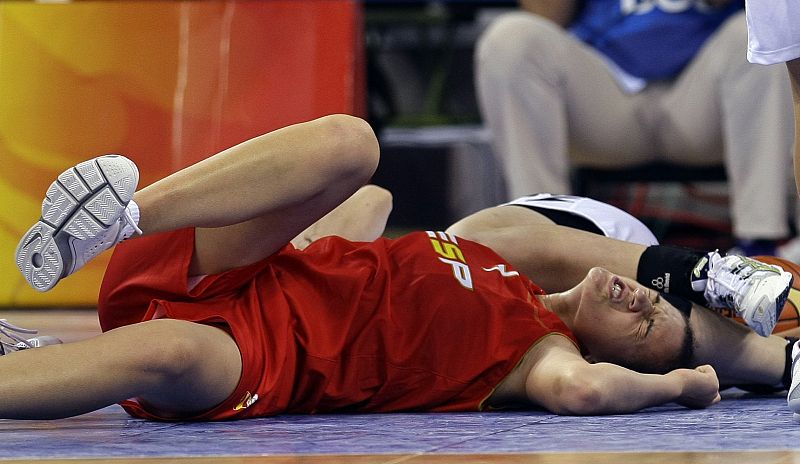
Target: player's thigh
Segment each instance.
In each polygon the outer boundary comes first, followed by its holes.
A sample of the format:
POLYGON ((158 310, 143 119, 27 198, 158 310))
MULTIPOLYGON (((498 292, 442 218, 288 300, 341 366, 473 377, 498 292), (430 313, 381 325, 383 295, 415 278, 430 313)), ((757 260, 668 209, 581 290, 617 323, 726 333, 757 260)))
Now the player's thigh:
POLYGON ((536 211, 522 206, 505 205, 487 208, 472 214, 456 222, 447 228, 448 233, 481 243, 489 241, 504 228, 531 225, 556 225, 553 221, 536 211))
POLYGON ((279 250, 293 239, 314 221, 308 219, 321 217, 326 211, 309 213, 306 209, 294 207, 271 213, 233 225, 215 228, 196 228, 195 233, 195 248, 189 271, 190 275, 208 275, 251 264, 271 255, 279 250))

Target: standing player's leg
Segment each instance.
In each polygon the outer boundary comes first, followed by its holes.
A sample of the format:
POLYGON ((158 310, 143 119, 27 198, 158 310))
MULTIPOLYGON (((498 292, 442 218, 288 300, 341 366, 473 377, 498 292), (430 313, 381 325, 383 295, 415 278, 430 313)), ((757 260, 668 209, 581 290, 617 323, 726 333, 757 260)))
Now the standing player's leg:
MULTIPOLYGON (((800 194, 800 58, 789 60, 786 64, 790 78, 792 91, 794 115, 795 119, 795 135, 793 159, 794 165, 795 184, 798 194, 800 194)), ((796 417, 800 412, 800 360, 800 341, 794 345, 792 355, 792 370, 793 380, 787 398, 790 409, 794 412, 796 417)))
POLYGON ((798 192, 800 195, 800 58, 786 62, 786 64, 790 78, 793 99, 793 103, 795 122, 794 161, 795 184, 798 192))

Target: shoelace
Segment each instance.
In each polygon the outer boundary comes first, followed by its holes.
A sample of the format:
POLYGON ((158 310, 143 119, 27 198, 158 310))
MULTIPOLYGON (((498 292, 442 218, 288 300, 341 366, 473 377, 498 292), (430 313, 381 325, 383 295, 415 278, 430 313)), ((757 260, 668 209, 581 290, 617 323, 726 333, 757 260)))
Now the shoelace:
POLYGON ((19 349, 14 345, 21 343, 28 348, 34 347, 28 342, 26 338, 17 334, 33 335, 39 332, 36 330, 28 329, 16 326, 10 323, 5 319, 0 319, 0 334, 14 341, 10 343, 0 337, 0 345, 2 345, 2 352, 5 352, 7 347, 10 351, 15 351, 19 349))
POLYGON ((735 276, 738 278, 718 279, 720 271, 712 267, 708 272, 708 291, 715 296, 713 304, 733 309, 735 307, 734 294, 741 292, 742 288, 748 284, 747 278, 758 270, 746 260, 742 260, 729 272, 731 276, 735 276), (734 286, 734 283, 739 285, 734 286))
MULTIPOLYGON (((140 228, 139 228, 136 222, 131 213, 129 208, 125 208, 122 218, 126 224, 123 224, 122 229, 123 231, 126 225, 130 225, 133 230, 140 235, 144 234, 140 228)), ((129 237, 124 237, 125 239, 129 237)))

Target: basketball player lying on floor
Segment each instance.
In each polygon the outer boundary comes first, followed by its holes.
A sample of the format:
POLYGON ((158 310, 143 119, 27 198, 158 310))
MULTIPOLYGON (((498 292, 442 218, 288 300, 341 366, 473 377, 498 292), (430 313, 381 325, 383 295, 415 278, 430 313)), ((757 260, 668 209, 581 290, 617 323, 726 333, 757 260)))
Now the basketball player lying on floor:
MULTIPOLYGON (((778 266, 769 266, 758 260, 737 256, 722 256, 716 251, 702 252, 685 248, 660 245, 650 230, 633 216, 613 206, 587 198, 567 195, 537 194, 520 198, 499 206, 482 210, 457 222, 447 229, 448 233, 487 245, 549 293, 563 292, 580 282, 592 267, 602 266, 611 272, 631 278, 658 291, 687 317, 687 330, 693 339, 692 354, 682 358, 691 360, 684 367, 708 363, 714 367, 723 384, 764 392, 785 390, 792 385, 792 347, 796 353, 798 328, 784 323, 776 336, 771 336, 792 283, 792 277, 778 266), (735 314, 753 328, 755 332, 729 319, 735 314)), ((629 353, 603 353, 603 358, 643 371, 649 371, 647 364, 636 364, 629 353)), ((787 266, 794 264, 773 257, 764 257, 787 266)), ((583 337, 596 336, 588 326, 583 337)))
MULTIPOLYGON (((0 358, 0 418, 57 418, 85 413, 120 401, 133 416, 155 419, 217 420, 291 413, 423 410, 428 411, 477 410, 527 402, 561 414, 624 413, 671 401, 702 408, 719 401, 717 375, 709 364, 690 369, 676 367, 691 360, 693 344, 685 317, 665 296, 601 268, 592 268, 574 288, 548 296, 487 247, 443 232, 416 232, 396 240, 378 239, 391 205, 387 194, 374 188, 360 189, 377 167, 379 147, 371 128, 359 118, 335 115, 281 129, 243 143, 134 192, 139 177, 135 164, 120 156, 104 156, 65 171, 49 189, 40 220, 24 235, 17 249, 17 263, 31 286, 46 291, 104 249, 137 233, 142 235, 117 246, 101 287, 98 311, 103 334, 84 341, 19 351, 0 358), (323 216, 349 198, 341 207, 382 221, 349 221, 343 234, 358 242, 334 236, 316 240, 301 251, 288 243, 321 218, 318 230, 335 229, 323 216), (605 361, 618 361, 619 354, 657 374, 643 374, 605 361), (594 363, 587 362, 581 351, 591 353, 594 363)), ((719 353, 728 377, 768 384, 781 381, 783 357, 763 361, 751 350, 719 353), (748 366, 735 373, 728 356, 748 366)), ((751 339, 725 326, 737 343, 751 339)))

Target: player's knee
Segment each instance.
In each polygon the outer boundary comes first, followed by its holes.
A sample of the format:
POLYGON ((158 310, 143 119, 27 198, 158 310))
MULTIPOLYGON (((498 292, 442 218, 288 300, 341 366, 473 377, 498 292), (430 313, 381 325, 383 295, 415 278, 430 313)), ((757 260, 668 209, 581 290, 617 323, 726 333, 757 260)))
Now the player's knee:
POLYGON ((330 157, 327 161, 344 176, 353 176, 365 183, 374 173, 377 167, 379 159, 379 147, 376 135, 370 125, 361 118, 343 114, 335 114, 318 119, 323 132, 331 144, 330 157))
POLYGON ((446 230, 447 233, 453 235, 473 241, 478 241, 476 236, 479 235, 481 229, 474 227, 474 221, 469 220, 469 218, 465 218, 449 226, 446 230))
POLYGON ((185 330, 184 324, 191 324, 184 321, 159 320, 146 323, 149 327, 148 339, 138 347, 135 367, 141 371, 142 375, 150 378, 154 385, 163 385, 186 376, 203 364, 209 351, 213 349, 202 331, 185 330))
POLYGON ((368 196, 370 206, 378 213, 384 213, 388 214, 393 209, 393 195, 389 190, 373 184, 370 184, 362 187, 362 191, 368 196))
POLYGON ((202 361, 202 353, 209 348, 196 337, 178 335, 159 342, 157 352, 153 354, 148 367, 151 373, 167 381, 183 378, 195 369, 202 361))
POLYGON ((497 214, 501 207, 493 207, 481 210, 457 221, 446 229, 447 233, 469 240, 488 245, 493 242, 493 238, 497 235, 502 228, 507 225, 502 215, 497 214))
POLYGON ((455 236, 488 246, 491 246, 492 242, 493 242, 491 238, 493 234, 491 230, 488 230, 481 226, 481 224, 474 221, 466 220, 462 220, 445 229, 447 233, 455 236))
MULTIPOLYGON (((531 57, 541 55, 536 50, 550 42, 549 36, 560 28, 550 21, 527 12, 512 12, 499 17, 494 21, 480 38, 476 47, 475 61, 478 67, 479 74, 509 79, 519 77, 508 72, 516 71, 519 66, 525 66, 531 57)), ((548 50, 543 50, 543 55, 549 55, 548 50)))
POLYGON ((139 339, 143 340, 126 358, 133 363, 127 367, 131 368, 141 387, 136 396, 165 415, 206 410, 222 401, 232 393, 240 379, 242 368, 240 352, 234 340, 225 332, 213 327, 180 320, 161 319, 139 324, 139 339))

